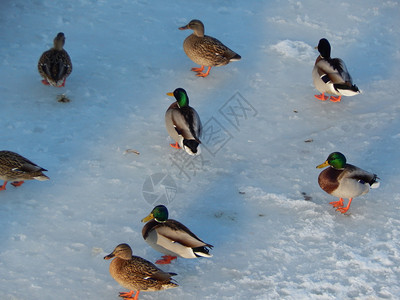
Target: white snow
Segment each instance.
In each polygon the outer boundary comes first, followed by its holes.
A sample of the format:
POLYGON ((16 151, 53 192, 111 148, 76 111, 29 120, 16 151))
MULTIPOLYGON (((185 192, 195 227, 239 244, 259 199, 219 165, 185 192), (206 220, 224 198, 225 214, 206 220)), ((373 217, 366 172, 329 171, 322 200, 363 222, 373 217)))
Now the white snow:
POLYGON ((130 243, 135 254, 154 262, 161 255, 147 245, 141 236, 142 220, 149 212, 158 196, 165 195, 171 217, 181 221, 207 242, 214 245, 213 258, 179 259, 161 269, 178 273, 178 288, 160 292, 141 293, 140 299, 396 299, 400 296, 400 199, 399 176, 400 120, 399 83, 400 5, 398 1, 359 0, 325 1, 306 0, 242 1, 105 1, 14 0, 0 3, 0 80, 0 99, 1 150, 15 151, 47 169, 50 182, 29 181, 17 188, 10 185, 0 193, 0 299, 118 299, 118 291, 126 291, 108 275, 109 262, 102 259, 120 243, 130 243), (328 203, 335 199, 318 188, 317 178, 320 171, 316 167, 333 151, 343 152, 350 163, 378 174, 382 181, 380 188, 354 200, 348 214, 337 213, 328 203), (172 148, 164 124, 164 114, 172 99, 165 94, 179 87, 184 87, 209 134, 203 137, 202 155, 194 158, 172 148), (312 97, 318 92, 312 87, 311 70, 318 53, 314 48, 323 36, 332 44, 332 56, 342 58, 363 94, 343 99, 341 103, 321 102, 312 97), (193 18, 203 20, 207 34, 216 37, 242 56, 242 60, 212 70, 208 78, 197 78, 190 68, 197 66, 183 53, 182 42, 190 32, 177 30, 193 18), (51 47, 54 36, 61 31, 66 35, 65 48, 71 56, 74 68, 63 89, 41 85, 36 65, 41 53, 51 47), (151 199, 148 182, 159 177, 171 180, 155 185, 151 199), (70 103, 57 103, 57 96, 64 92, 70 103), (139 150, 137 155, 126 149, 139 150))

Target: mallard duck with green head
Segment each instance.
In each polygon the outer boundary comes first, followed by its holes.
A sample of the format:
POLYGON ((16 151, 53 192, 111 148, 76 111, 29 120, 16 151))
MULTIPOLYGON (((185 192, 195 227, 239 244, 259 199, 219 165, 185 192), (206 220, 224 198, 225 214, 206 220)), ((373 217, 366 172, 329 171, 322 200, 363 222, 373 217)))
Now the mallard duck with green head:
POLYGON ((322 94, 320 95, 315 95, 316 98, 323 101, 327 100, 328 98, 325 93, 333 94, 338 96, 331 96, 329 101, 336 102, 341 101, 341 96, 353 96, 361 93, 357 86, 353 82, 344 62, 339 58, 331 58, 331 47, 329 41, 324 38, 319 41, 317 48, 320 54, 316 60, 312 73, 312 76, 315 88, 322 94))
POLYGON ((339 152, 334 152, 330 154, 325 162, 317 166, 317 168, 323 168, 329 166, 329 167, 321 172, 318 178, 318 183, 323 190, 329 194, 339 198, 339 201, 330 202, 336 209, 342 213, 347 212, 350 207, 353 198, 368 193, 370 188, 377 188, 379 184, 377 175, 361 169, 351 164, 347 164, 345 156, 339 152), (344 208, 343 198, 348 198, 349 200, 348 204, 344 208))
POLYGON ((199 115, 197 113, 193 108, 189 106, 189 98, 186 92, 183 88, 177 88, 172 92, 166 94, 169 96, 174 96, 177 101, 170 105, 165 114, 165 122, 167 131, 171 137, 175 140, 175 144, 169 144, 176 149, 183 148, 189 155, 197 155, 201 153, 199 146, 201 142, 199 138, 202 132, 202 127, 199 115))
POLYGON ((142 220, 142 222, 147 222, 142 229, 142 234, 145 241, 153 248, 159 252, 164 254, 163 259, 156 262, 158 264, 169 264, 172 260, 177 258, 177 256, 185 258, 210 257, 212 256, 209 252, 209 248, 212 248, 213 246, 204 242, 193 233, 183 224, 173 219, 168 219, 168 209, 163 205, 158 205, 153 209, 149 215, 142 220))
POLYGON ((119 244, 110 254, 104 257, 105 260, 113 259, 110 264, 109 271, 112 277, 123 287, 130 290, 127 294, 126 292, 120 293, 120 297, 127 299, 137 300, 139 295, 140 291, 158 291, 177 287, 179 285, 172 281, 171 277, 177 275, 176 273, 165 272, 158 268, 152 263, 140 257, 132 255, 131 247, 127 244, 119 244), (135 297, 132 296, 136 290, 135 297))
POLYGON ((40 74, 44 79, 42 81, 43 84, 58 87, 64 87, 66 79, 72 72, 72 63, 70 57, 65 49, 63 48, 65 43, 65 37, 64 33, 60 32, 54 39, 54 46, 49 50, 44 52, 41 56, 38 63, 38 70, 40 74))
POLYGON ((197 76, 201 77, 205 77, 209 75, 211 67, 222 66, 227 64, 233 61, 237 61, 241 59, 241 56, 230 49, 217 39, 204 34, 204 24, 199 20, 195 19, 192 20, 186 25, 179 28, 181 30, 191 29, 194 32, 184 40, 183 48, 187 56, 195 63, 202 66, 199 68, 192 68, 192 71, 197 72, 197 76), (206 73, 203 72, 205 66, 209 67, 206 73))
POLYGON ((37 165, 31 161, 24 157, 14 152, 10 151, 0 151, 0 179, 4 180, 4 184, 0 187, 0 191, 6 189, 7 182, 11 181, 13 186, 17 187, 23 184, 25 180, 31 180, 35 179, 41 181, 49 180, 49 177, 43 174, 43 171, 47 171, 47 170, 37 165))

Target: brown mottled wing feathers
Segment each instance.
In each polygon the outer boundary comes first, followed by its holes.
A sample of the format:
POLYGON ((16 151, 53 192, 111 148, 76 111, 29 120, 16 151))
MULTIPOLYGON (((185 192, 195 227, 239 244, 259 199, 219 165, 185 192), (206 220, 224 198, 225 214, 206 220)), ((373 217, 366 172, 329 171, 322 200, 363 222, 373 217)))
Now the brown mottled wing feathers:
POLYGON ((60 50, 50 49, 42 54, 41 59, 40 57, 39 62, 38 69, 39 67, 39 72, 44 73, 48 77, 52 79, 57 82, 63 78, 69 76, 72 71, 72 66, 69 55, 64 49, 60 50))

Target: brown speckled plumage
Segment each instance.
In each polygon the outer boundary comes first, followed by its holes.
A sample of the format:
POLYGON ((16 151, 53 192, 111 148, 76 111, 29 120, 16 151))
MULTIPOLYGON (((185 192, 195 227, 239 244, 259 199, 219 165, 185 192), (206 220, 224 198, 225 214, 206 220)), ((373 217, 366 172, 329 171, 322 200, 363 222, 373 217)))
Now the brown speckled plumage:
MULTIPOLYGON (((227 64, 232 61, 236 61, 241 59, 241 56, 230 49, 217 39, 210 36, 204 35, 204 24, 199 20, 191 20, 187 25, 179 28, 180 30, 191 29, 195 32, 186 38, 183 44, 184 51, 192 61, 202 66, 202 67, 207 66, 210 68, 216 66, 222 66, 227 64)), ((202 71, 194 68, 193 71, 201 72, 202 71)), ((206 76, 209 74, 209 69, 206 76)))
POLYGON ((110 265, 109 270, 112 277, 123 287, 133 291, 157 291, 177 287, 178 285, 172 281, 171 277, 178 274, 165 272, 158 268, 150 262, 138 256, 132 256, 132 251, 129 245, 125 244, 119 244, 111 254, 107 255, 104 259, 113 259, 110 265))
POLYGON ((201 37, 197 36, 193 33, 185 39, 183 46, 185 52, 190 59, 194 62, 200 65, 209 66, 222 66, 228 64, 233 58, 240 59, 240 56, 220 42, 220 41, 212 37, 205 35, 201 37))
POLYGON ((48 170, 40 167, 31 161, 20 155, 14 152, 10 151, 0 151, 0 179, 5 181, 3 188, 4 189, 7 182, 10 181, 20 181, 36 179, 41 181, 50 179, 41 172, 48 170))
POLYGON ((63 49, 65 38, 64 34, 61 32, 54 38, 54 47, 49 50, 44 52, 41 56, 38 63, 38 70, 40 74, 44 79, 43 83, 58 87, 64 86, 66 78, 71 74, 72 70, 72 63, 67 51, 63 49))

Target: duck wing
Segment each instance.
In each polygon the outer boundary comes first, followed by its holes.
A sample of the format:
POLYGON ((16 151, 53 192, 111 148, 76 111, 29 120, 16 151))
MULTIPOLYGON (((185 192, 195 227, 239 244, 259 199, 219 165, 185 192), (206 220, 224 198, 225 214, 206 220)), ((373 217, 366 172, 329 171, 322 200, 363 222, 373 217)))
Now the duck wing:
POLYGON ((226 46, 221 42, 217 39, 210 36, 205 35, 197 46, 198 46, 200 51, 204 57, 214 62, 216 66, 228 64, 227 63, 232 60, 240 60, 241 56, 236 53, 226 46))
POLYGON ((189 107, 183 107, 179 109, 180 114, 173 114, 173 122, 175 129, 179 135, 182 135, 184 139, 194 139, 200 143, 199 137, 201 136, 202 125, 199 117, 197 113, 193 108, 189 107))
POLYGON ((130 273, 135 275, 136 276, 141 277, 144 279, 152 279, 160 281, 168 281, 170 280, 172 276, 177 275, 176 273, 172 273, 166 272, 163 271, 147 260, 137 256, 132 256, 132 258, 129 262, 130 269, 130 273))
POLYGON ((354 179, 358 181, 363 183, 367 183, 371 186, 375 184, 379 178, 377 175, 366 171, 353 165, 349 164, 347 164, 345 170, 346 177, 349 178, 354 179))
POLYGON ((156 227, 156 232, 166 238, 171 242, 176 242, 183 245, 187 247, 194 248, 207 246, 208 247, 213 247, 213 246, 204 242, 199 238, 184 225, 177 221, 170 219, 167 222, 163 223, 156 227))

